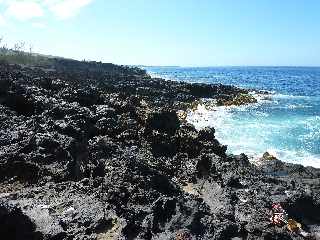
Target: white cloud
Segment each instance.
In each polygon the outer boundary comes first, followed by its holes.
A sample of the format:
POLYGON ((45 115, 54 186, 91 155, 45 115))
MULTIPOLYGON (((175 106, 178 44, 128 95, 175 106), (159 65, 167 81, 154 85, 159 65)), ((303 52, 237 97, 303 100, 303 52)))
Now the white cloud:
MULTIPOLYGON (((14 18, 21 21, 31 20, 31 19, 43 17, 49 13, 52 13, 55 18, 60 19, 65 19, 76 16, 84 6, 85 7, 95 0, 0 0, 0 5, 3 5, 5 10, 5 16, 7 17, 14 18)), ((4 21, 0 14, 0 25, 4 21)))
POLYGON ((59 19, 66 19, 74 16, 78 14, 82 8, 90 4, 93 0, 44 0, 44 3, 53 14, 59 19))
POLYGON ((7 15, 15 18, 21 21, 31 20, 30 19, 44 16, 44 12, 42 7, 38 2, 30 0, 24 0, 22 1, 7 1, 7 5, 8 5, 6 12, 7 15))

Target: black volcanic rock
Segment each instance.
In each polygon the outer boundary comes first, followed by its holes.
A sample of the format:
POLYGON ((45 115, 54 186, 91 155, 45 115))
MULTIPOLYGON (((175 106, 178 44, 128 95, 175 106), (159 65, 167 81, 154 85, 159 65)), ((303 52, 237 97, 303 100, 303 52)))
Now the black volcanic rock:
POLYGON ((290 232, 284 227, 276 227, 269 224, 271 204, 279 201, 291 217, 301 223, 306 231, 319 236, 320 171, 313 168, 284 163, 274 159, 263 159, 258 166, 251 164, 245 154, 235 156, 226 154, 226 147, 215 138, 213 127, 197 131, 191 124, 179 121, 177 110, 185 110, 201 97, 231 101, 249 91, 230 86, 183 83, 153 79, 142 69, 92 62, 82 62, 55 58, 53 66, 46 68, 0 64, 0 237, 7 240, 16 239, 52 239, 172 239, 176 240, 209 239, 302 239, 299 235, 290 232))
POLYGON ((155 112, 151 113, 148 117, 146 121, 146 130, 156 130, 162 132, 168 133, 169 135, 173 135, 179 127, 180 126, 180 122, 176 113, 177 112, 171 111, 163 111, 161 112, 155 112))
POLYGON ((36 231, 36 227, 35 223, 18 208, 13 207, 9 206, 0 206, 0 222, 1 226, 0 231, 0 236, 4 239, 10 239, 14 240, 23 239, 30 240, 39 239, 43 239, 43 235, 41 233, 36 231))

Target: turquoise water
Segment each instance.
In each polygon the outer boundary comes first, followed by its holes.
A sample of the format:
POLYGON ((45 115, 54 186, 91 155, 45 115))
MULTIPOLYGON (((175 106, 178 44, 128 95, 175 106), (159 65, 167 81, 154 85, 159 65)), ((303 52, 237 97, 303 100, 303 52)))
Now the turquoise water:
POLYGON ((199 68, 165 67, 146 67, 147 71, 152 75, 160 76, 164 78, 179 81, 228 84, 246 88, 273 91, 268 99, 260 99, 257 104, 248 106, 208 109, 201 107, 195 112, 189 114, 188 119, 198 128, 212 126, 216 128, 216 136, 220 142, 227 145, 230 153, 238 154, 243 152, 254 158, 261 156, 265 151, 269 151, 280 159, 289 162, 298 163, 309 166, 320 167, 320 68, 298 67, 221 67, 199 68))

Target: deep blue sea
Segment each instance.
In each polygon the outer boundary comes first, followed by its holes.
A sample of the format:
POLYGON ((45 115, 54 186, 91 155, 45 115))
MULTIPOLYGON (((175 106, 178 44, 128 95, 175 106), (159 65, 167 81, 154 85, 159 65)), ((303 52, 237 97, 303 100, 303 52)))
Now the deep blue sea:
POLYGON ((266 90, 273 92, 269 99, 260 99, 257 104, 238 107, 218 107, 214 109, 208 109, 200 106, 197 111, 189 114, 188 120, 198 128, 209 126, 215 127, 217 139, 222 143, 228 145, 228 152, 236 154, 244 153, 253 158, 257 158, 267 151, 284 161, 306 165, 320 168, 320 67, 208 67, 204 68, 170 67, 145 67, 151 75, 178 81, 209 83, 220 83, 253 89, 266 90))

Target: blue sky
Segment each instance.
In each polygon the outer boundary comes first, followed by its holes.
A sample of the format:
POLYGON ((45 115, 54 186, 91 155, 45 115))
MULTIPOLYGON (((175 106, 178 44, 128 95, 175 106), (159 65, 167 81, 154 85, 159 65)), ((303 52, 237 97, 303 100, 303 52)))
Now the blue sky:
POLYGON ((32 43, 34 51, 79 59, 95 60, 120 64, 167 65, 192 66, 241 65, 273 65, 320 66, 320 1, 316 0, 154 0, 19 0, 0 0, 0 33, 9 45, 23 39, 28 45, 32 43))

